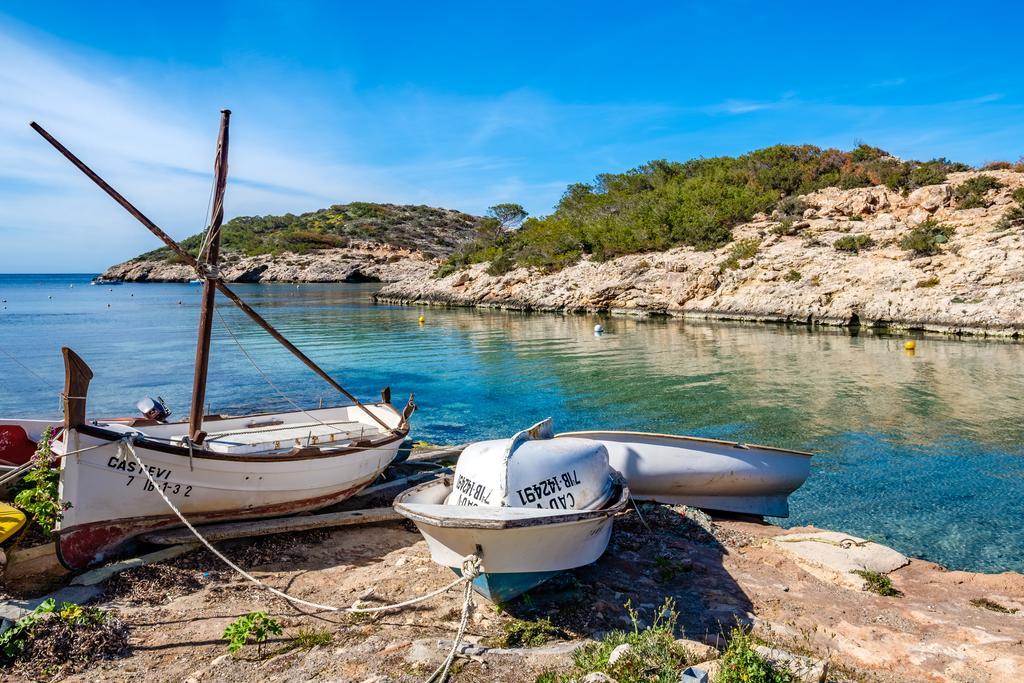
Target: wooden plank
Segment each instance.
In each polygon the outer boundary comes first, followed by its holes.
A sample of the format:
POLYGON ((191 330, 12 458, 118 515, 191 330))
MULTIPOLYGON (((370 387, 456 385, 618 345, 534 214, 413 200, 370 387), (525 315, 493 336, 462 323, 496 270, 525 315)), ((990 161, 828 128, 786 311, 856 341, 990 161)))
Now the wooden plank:
MULTIPOLYGON (((312 529, 369 524, 403 520, 402 516, 389 507, 294 517, 207 525, 196 528, 206 540, 213 542, 262 535, 303 531, 312 529)), ((170 529, 141 535, 141 540, 160 545, 171 545, 195 541, 195 536, 187 529, 170 529)))
POLYGON ((88 586, 98 584, 114 575, 129 569, 168 560, 196 549, 199 545, 193 537, 193 542, 177 545, 162 549, 152 553, 88 571, 74 578, 69 585, 77 585, 88 586))

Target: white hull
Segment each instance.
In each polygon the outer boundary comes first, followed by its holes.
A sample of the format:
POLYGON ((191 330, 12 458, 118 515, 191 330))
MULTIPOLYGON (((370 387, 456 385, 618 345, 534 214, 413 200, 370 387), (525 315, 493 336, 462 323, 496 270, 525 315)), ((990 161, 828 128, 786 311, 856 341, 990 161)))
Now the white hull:
POLYGON ((605 445, 609 454, 609 465, 625 476, 634 498, 736 513, 784 517, 789 515, 788 496, 802 485, 810 473, 811 454, 774 448, 690 437, 632 432, 586 431, 560 434, 555 438, 570 437, 596 440, 605 445))
MULTIPOLYGON (((332 442, 331 448, 298 450, 287 440, 278 451, 223 454, 196 448, 190 462, 188 450, 173 444, 184 423, 143 427, 145 437, 132 447, 160 488, 188 520, 200 523, 250 517, 284 515, 324 507, 346 499, 373 481, 392 461, 406 433, 384 434, 365 441, 332 442)), ((63 562, 74 569, 108 559, 130 538, 144 532, 180 524, 177 518, 153 487, 128 450, 121 447, 119 437, 137 430, 117 424, 73 428, 53 447, 56 453, 99 447, 63 459, 59 496, 72 504, 61 521, 59 549, 63 562)), ((265 421, 300 423, 311 415, 320 420, 357 419, 359 410, 347 407, 259 416, 265 421)), ((207 422, 208 427, 223 431, 240 430, 244 434, 225 437, 235 440, 250 436, 243 429, 255 419, 250 417, 207 422)), ((390 425, 398 429, 402 417, 389 405, 368 406, 390 425)), ((217 444, 211 433, 209 447, 217 444)), ((269 438, 257 428, 260 439, 269 438)))
POLYGON ((625 508, 629 495, 628 489, 620 485, 609 504, 599 510, 571 511, 523 507, 493 507, 448 505, 442 504, 452 490, 452 478, 447 476, 403 492, 395 501, 395 510, 414 522, 426 541, 433 560, 439 564, 459 570, 466 556, 474 554, 480 557, 482 576, 475 584, 480 592, 490 599, 508 599, 558 572, 592 563, 604 553, 610 539, 613 515, 625 508))

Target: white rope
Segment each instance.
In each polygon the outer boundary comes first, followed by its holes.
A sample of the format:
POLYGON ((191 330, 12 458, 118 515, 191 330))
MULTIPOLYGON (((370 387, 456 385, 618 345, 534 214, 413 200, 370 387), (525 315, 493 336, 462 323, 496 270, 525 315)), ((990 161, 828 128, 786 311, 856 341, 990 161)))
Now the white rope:
MULTIPOLYGON (((466 582, 460 625, 451 649, 443 663, 426 679, 425 683, 432 683, 440 672, 439 682, 443 683, 447 680, 450 668, 456 657, 467 628, 470 614, 473 606, 473 591, 472 580, 466 582)), ((465 560, 463 566, 465 571, 466 564, 465 560)))
POLYGON ((323 611, 354 613, 375 613, 400 609, 423 602, 443 593, 464 582, 471 587, 471 581, 479 575, 480 560, 475 555, 468 556, 463 563, 463 576, 441 588, 424 595, 396 604, 374 607, 362 607, 354 606, 346 608, 316 603, 297 598, 264 583, 244 570, 213 547, 185 517, 175 506, 157 484, 137 453, 129 436, 119 442, 132 456, 151 485, 178 518, 207 549, 236 572, 257 586, 290 602, 323 611))

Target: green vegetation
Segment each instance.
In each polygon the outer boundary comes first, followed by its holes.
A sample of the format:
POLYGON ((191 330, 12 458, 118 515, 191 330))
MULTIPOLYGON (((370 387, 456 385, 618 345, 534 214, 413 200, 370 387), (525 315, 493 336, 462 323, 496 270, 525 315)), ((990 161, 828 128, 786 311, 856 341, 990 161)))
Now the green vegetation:
POLYGON ((971 605, 979 608, 988 610, 999 613, 1008 614, 1014 614, 1018 612, 1018 609, 1011 609, 987 598, 977 598, 970 601, 971 605))
MULTIPOLYGON (((420 250, 439 256, 447 256, 465 241, 471 238, 482 222, 481 218, 455 211, 424 206, 381 204, 354 202, 298 215, 236 217, 223 225, 221 235, 223 255, 229 262, 233 253, 248 256, 263 254, 297 253, 302 254, 323 249, 348 246, 353 240, 388 244, 393 246, 420 250)), ((164 260, 177 263, 178 257, 166 247, 141 255, 138 260, 164 260)), ((198 254, 204 237, 201 233, 182 240, 181 246, 194 255, 198 254)))
POLYGON ((1015 206, 1008 209, 995 225, 995 230, 1000 231, 1007 230, 1013 228, 1024 227, 1024 209, 1020 206, 1015 206))
POLYGON ((867 249, 874 245, 874 242, 869 235, 846 235, 833 242, 833 247, 837 250, 858 254, 861 250, 867 249))
POLYGON ((864 590, 872 592, 885 597, 899 597, 903 594, 893 586, 889 577, 879 572, 865 569, 850 571, 860 577, 865 580, 864 590))
POLYGON ((560 629, 552 624, 550 618, 544 618, 534 621, 514 620, 503 625, 503 635, 488 640, 485 644, 491 647, 511 648, 522 647, 534 647, 542 645, 552 640, 565 638, 566 634, 560 629))
POLYGON ((802 277, 801 273, 794 269, 790 269, 783 277, 784 281, 791 282, 795 282, 799 281, 802 277))
POLYGON ((940 279, 936 276, 933 275, 925 279, 919 280, 914 287, 919 288, 929 288, 937 286, 940 282, 940 279))
POLYGON ((728 646, 722 657, 722 667, 715 683, 791 683, 796 680, 789 672, 778 670, 754 649, 755 643, 749 632, 741 627, 734 627, 730 634, 728 646))
POLYGON ((291 642, 292 647, 304 650, 308 650, 318 646, 329 645, 333 640, 333 634, 326 628, 321 628, 301 627, 293 638, 291 642))
POLYGON ((939 223, 933 219, 928 219, 917 226, 901 239, 900 248, 913 252, 917 256, 924 256, 938 254, 941 250, 940 245, 946 243, 955 232, 953 228, 939 223))
POLYGON ((0 636, 0 664, 7 667, 17 664, 23 673, 32 672, 32 678, 58 678, 60 673, 97 659, 123 655, 128 649, 128 627, 101 609, 65 602, 58 607, 52 598, 45 601, 29 614, 21 618, 0 636))
POLYGON ((740 261, 754 258, 762 242, 758 239, 752 238, 738 241, 732 247, 725 261, 720 264, 720 273, 729 270, 740 268, 740 261))
POLYGON ((658 611, 652 624, 641 630, 637 613, 628 602, 626 608, 632 621, 632 631, 612 631, 600 642, 587 644, 574 652, 574 671, 567 674, 546 673, 537 679, 538 683, 568 683, 578 680, 588 673, 597 672, 605 673, 620 683, 677 683, 680 671, 691 663, 692 655, 675 642, 674 630, 678 618, 673 600, 667 598, 658 611), (609 664, 609 657, 616 648, 627 643, 631 648, 613 664, 609 664))
POLYGON ((490 262, 489 273, 498 274, 522 265, 548 271, 557 270, 587 255, 601 261, 636 252, 664 250, 682 244, 701 249, 715 249, 731 241, 733 226, 750 220, 755 213, 776 210, 783 220, 802 217, 803 207, 796 196, 828 186, 847 188, 883 185, 906 190, 944 180, 948 172, 970 168, 941 158, 929 162, 901 161, 876 148, 864 144, 849 152, 812 146, 777 145, 736 157, 697 158, 683 163, 657 160, 623 173, 600 174, 594 182, 569 185, 551 216, 525 219, 520 229, 495 231, 477 237, 453 254, 437 275, 447 274, 473 263, 490 262))
POLYGON ((657 555, 654 559, 656 571, 660 582, 665 583, 671 582, 681 575, 689 572, 693 569, 692 565, 685 562, 676 562, 665 556, 661 555, 657 555))
POLYGON ((1011 193, 1012 199, 1017 202, 1020 206, 1024 207, 1024 186, 1017 188, 1011 193))
POLYGON ((261 611, 248 613, 232 622, 225 630, 222 637, 228 641, 229 652, 235 653, 244 647, 249 641, 257 643, 257 657, 262 659, 262 645, 271 634, 280 635, 283 629, 279 622, 261 611))
POLYGON ((990 204, 985 198, 986 193, 990 190, 1003 187, 1002 183, 992 176, 984 175, 979 175, 965 181, 952 190, 959 209, 966 209, 986 207, 990 204))
POLYGON ((35 464, 23 478, 20 484, 21 489, 14 498, 14 505, 31 516, 32 520, 39 525, 46 538, 53 538, 56 525, 63 517, 63 512, 72 506, 69 502, 61 502, 58 495, 60 471, 51 449, 52 429, 48 427, 43 434, 36 453, 33 457, 35 464))

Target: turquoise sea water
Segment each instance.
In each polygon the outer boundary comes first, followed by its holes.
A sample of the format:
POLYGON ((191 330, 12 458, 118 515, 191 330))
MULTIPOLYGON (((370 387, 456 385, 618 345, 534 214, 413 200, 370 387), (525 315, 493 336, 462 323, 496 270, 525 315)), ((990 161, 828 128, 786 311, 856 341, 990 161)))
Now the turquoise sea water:
MULTIPOLYGON (((371 399, 390 384, 397 403, 412 391, 420 408, 413 420, 413 437, 444 444, 505 435, 550 415, 559 431, 601 427, 702 435, 815 451, 812 477, 791 499, 792 514, 784 525, 813 524, 868 537, 953 568, 987 571, 1024 570, 1024 344, 925 337, 912 356, 902 350, 904 338, 779 326, 608 318, 374 305, 371 300, 375 285, 235 285, 237 291, 356 395, 371 399), (608 333, 596 338, 591 329, 600 320, 608 333)), ((145 395, 163 395, 178 416, 188 415, 200 286, 178 284, 89 285, 90 275, 0 276, 0 376, 0 416, 55 416, 63 373, 59 347, 72 346, 94 369, 88 413, 104 416, 134 414, 134 401, 145 395)), ((218 412, 287 407, 237 347, 229 328, 279 389, 303 405, 338 401, 331 389, 224 301, 214 337, 208 404, 218 412)))

